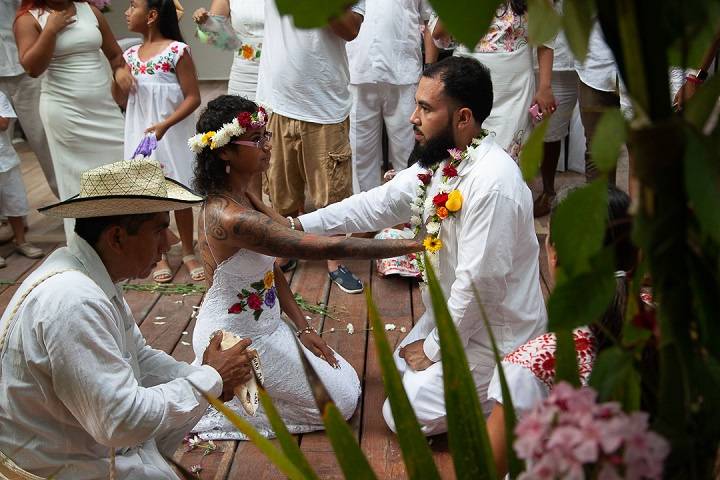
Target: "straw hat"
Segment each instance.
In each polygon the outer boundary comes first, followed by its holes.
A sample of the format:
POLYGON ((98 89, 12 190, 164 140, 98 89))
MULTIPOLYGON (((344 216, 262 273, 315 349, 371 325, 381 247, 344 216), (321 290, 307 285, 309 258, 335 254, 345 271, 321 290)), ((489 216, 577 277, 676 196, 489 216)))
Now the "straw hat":
POLYGON ((38 209, 45 215, 63 218, 83 218, 120 215, 154 213, 188 208, 202 201, 202 197, 197 196, 186 187, 176 181, 164 177, 161 166, 157 161, 148 159, 135 159, 116 162, 89 170, 81 174, 80 193, 64 201, 38 209))

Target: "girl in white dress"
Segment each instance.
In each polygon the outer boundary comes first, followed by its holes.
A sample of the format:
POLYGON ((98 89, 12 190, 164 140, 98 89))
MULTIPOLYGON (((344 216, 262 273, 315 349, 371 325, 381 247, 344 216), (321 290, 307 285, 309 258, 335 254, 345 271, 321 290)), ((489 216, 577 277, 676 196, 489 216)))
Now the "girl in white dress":
MULTIPOLYGON (((95 7, 87 3, 67 0, 24 0, 19 9, 14 27, 20 62, 31 77, 42 77, 40 100, 40 116, 46 134, 56 176, 60 200, 65 200, 79 191, 81 172, 121 159, 123 154, 123 120, 121 112, 110 96, 112 79, 118 91, 129 92, 135 82, 127 69, 120 49, 103 14, 95 7), (112 72, 107 68, 109 62, 112 72)), ((73 234, 74 220, 65 219, 65 231, 67 239, 73 234)))
MULTIPOLYGON (((210 284, 198 314, 193 337, 193 347, 198 364, 202 358, 212 333, 220 329, 252 340, 251 348, 258 350, 264 378, 263 384, 291 433, 299 433, 322 429, 323 424, 303 368, 300 355, 304 355, 311 363, 340 411, 347 419, 354 413, 360 393, 360 382, 353 367, 329 347, 321 336, 310 326, 295 300, 281 269, 273 264, 276 256, 312 259, 343 258, 386 258, 417 251, 423 247, 413 240, 378 240, 310 235, 287 227, 286 221, 247 190, 255 177, 268 169, 271 151, 270 134, 265 131, 266 113, 253 102, 238 96, 224 95, 210 102, 198 121, 198 133, 189 143, 197 155, 195 189, 207 198, 199 219, 199 248, 205 263, 210 284)), ((207 439, 245 439, 225 417, 212 408, 194 429, 207 439)), ((275 435, 261 406, 255 416, 249 417, 236 399, 227 404, 254 425, 265 436, 275 435)))
MULTIPOLYGON (((118 103, 126 108, 124 158, 128 159, 132 157, 136 148, 146 135, 154 135, 158 143, 153 156, 161 165, 166 176, 188 186, 191 182, 194 159, 185 142, 194 132, 193 112, 201 104, 195 69, 189 48, 183 41, 179 28, 176 9, 173 0, 130 0, 130 6, 125 13, 129 30, 144 35, 143 45, 130 47, 123 55, 136 81, 136 89, 127 96, 115 91, 118 103)), ((204 280, 204 269, 195 256, 193 248, 193 211, 189 209, 174 211, 182 246, 183 260, 194 282, 204 280)), ((172 274, 165 255, 152 274, 155 282, 167 282, 171 280, 172 274)))

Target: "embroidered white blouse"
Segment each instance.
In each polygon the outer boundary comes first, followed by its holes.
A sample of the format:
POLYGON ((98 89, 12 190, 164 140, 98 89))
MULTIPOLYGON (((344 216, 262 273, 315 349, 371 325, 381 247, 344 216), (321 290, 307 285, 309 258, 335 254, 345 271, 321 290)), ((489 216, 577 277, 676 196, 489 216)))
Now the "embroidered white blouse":
POLYGON ((159 452, 172 455, 184 435, 201 417, 209 405, 190 383, 217 396, 221 393, 222 380, 217 372, 209 366, 197 367, 181 362, 147 345, 118 286, 114 285, 104 265, 92 247, 76 235, 68 247, 57 250, 21 285, 3 315, 0 325, 4 326, 20 295, 39 278, 52 271, 73 269, 49 278, 31 292, 18 311, 16 322, 6 338, 0 365, 0 449, 22 468, 42 477, 56 474, 55 478, 79 480, 108 478, 111 447, 116 450, 116 479, 177 479, 159 452))
MULTIPOLYGON (((473 284, 477 289, 502 352, 508 353, 521 344, 546 330, 547 318, 539 281, 538 243, 534 228, 531 194, 515 162, 488 136, 476 147, 470 149, 470 158, 459 165, 457 181, 451 187, 460 191, 464 199, 461 210, 442 222, 440 236, 443 246, 439 253, 439 279, 447 300, 447 305, 464 343, 471 368, 480 363, 491 369, 494 364, 491 346, 473 290, 473 284)), ((317 233, 348 233, 374 231, 409 221, 412 214, 410 206, 416 196, 419 183, 417 174, 426 170, 416 164, 396 174, 395 178, 380 186, 300 217, 300 221, 305 231, 317 233)), ((437 329, 433 329, 424 342, 424 352, 433 362, 441 359, 437 329)), ((436 195, 443 169, 438 168, 428 188, 428 199, 436 195)), ((433 316, 429 296, 425 290, 422 297, 426 307, 425 316, 433 316)))

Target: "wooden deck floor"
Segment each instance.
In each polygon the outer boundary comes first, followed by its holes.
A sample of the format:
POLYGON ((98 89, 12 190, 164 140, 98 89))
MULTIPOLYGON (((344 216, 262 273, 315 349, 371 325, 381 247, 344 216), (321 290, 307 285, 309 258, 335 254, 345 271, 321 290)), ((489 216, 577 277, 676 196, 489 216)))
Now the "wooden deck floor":
MULTIPOLYGON (((367 332, 367 313, 363 295, 347 295, 328 282, 324 264, 320 262, 300 262, 298 268, 288 276, 293 290, 299 293, 309 302, 322 302, 343 312, 340 321, 312 315, 312 325, 321 330, 328 343, 353 365, 362 381, 363 391, 361 402, 350 424, 379 479, 401 479, 406 477, 397 440, 385 425, 380 411, 385 395, 373 339, 367 332), (345 323, 352 323, 357 331, 352 335, 346 334, 345 323)), ((193 307, 199 305, 202 299, 201 295, 168 295, 131 291, 126 296, 141 330, 151 345, 172 355, 179 360, 190 361, 194 358, 191 345, 194 324, 193 307)), ((404 337, 401 327, 408 331, 424 311, 416 283, 403 278, 381 278, 374 271, 371 261, 352 261, 347 264, 371 289, 384 323, 394 323, 398 329, 386 333, 394 346, 404 337)), ((184 466, 201 465, 200 479, 251 478, 255 480, 283 478, 251 442, 218 441, 218 451, 203 457, 198 449, 186 453, 181 447, 176 454, 176 460, 184 466)), ((0 245, 0 255, 7 258, 8 267, 0 270, 0 309, 4 310, 19 284, 42 260, 31 260, 14 253, 11 244, 0 245)), ((343 478, 331 447, 323 432, 296 436, 300 446, 322 479, 343 478)), ((28 218, 29 237, 48 253, 65 243, 61 222, 33 212, 28 218)), ((20 146, 22 169, 32 208, 54 202, 33 155, 20 146)), ((437 463, 444 478, 455 478, 445 435, 429 439, 437 463)), ((191 281, 185 268, 179 269, 180 255, 176 249, 170 252, 170 263, 175 266, 174 283, 187 283, 191 281)), ((541 253, 541 282, 544 293, 548 292, 547 262, 541 253)), ((560 174, 558 183, 579 183, 582 179, 576 174, 560 174)), ((547 231, 546 218, 535 223, 539 239, 543 241, 547 231)), ((147 278, 136 283, 148 283, 147 278)))

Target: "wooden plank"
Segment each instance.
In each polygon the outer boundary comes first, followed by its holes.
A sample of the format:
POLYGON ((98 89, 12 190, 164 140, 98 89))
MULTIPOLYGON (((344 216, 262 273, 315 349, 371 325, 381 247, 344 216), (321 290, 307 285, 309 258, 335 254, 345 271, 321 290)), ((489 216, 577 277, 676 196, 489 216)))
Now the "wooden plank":
MULTIPOLYGON (((368 339, 365 384, 363 400, 363 423, 361 444, 371 465, 380 479, 404 479, 407 475, 398 441, 394 433, 388 428, 382 415, 382 407, 387 395, 382 381, 382 372, 376 350, 374 337, 370 335, 368 339)), ((393 351, 413 326, 412 295, 409 285, 409 280, 401 277, 392 277, 384 278, 374 275, 372 279, 373 297, 384 325, 394 324, 396 328, 385 332, 393 351)))
POLYGON ((429 438, 428 440, 430 447, 433 452, 434 459, 440 473, 442 479, 451 480, 456 480, 455 472, 451 454, 450 452, 447 434, 442 434, 429 438))
POLYGON ((178 448, 173 457, 175 461, 189 471, 193 466, 198 465, 202 468, 197 478, 205 480, 224 480, 227 478, 237 478, 232 476, 228 477, 228 473, 235 457, 235 452, 237 445, 236 441, 228 440, 230 441, 216 441, 212 442, 218 447, 215 451, 207 455, 203 455, 203 450, 198 448, 188 451, 185 443, 178 448))
POLYGON ((412 301, 412 320, 414 325, 418 322, 420 318, 424 313, 426 309, 422 299, 420 284, 415 281, 411 281, 410 285, 412 301))
MULTIPOLYGON (((7 289, 14 286, 10 283, 17 283, 22 281, 28 274, 36 269, 47 257, 50 253, 61 245, 57 243, 39 243, 35 245, 44 251, 46 255, 39 259, 31 259, 17 253, 2 255, 6 258, 7 266, 0 270, 0 292, 3 292, 7 289)), ((0 303, 0 309, 4 309, 8 303, 0 303)), ((14 250, 14 244, 9 246, 14 250)), ((12 294, 6 299, 9 301, 12 294)))
MULTIPOLYGON (((346 359, 356 370, 361 381, 365 376, 365 351, 367 332, 367 308, 365 302, 364 295, 352 295, 341 291, 336 285, 332 284, 327 303, 331 306, 344 306, 347 313, 343 321, 337 322, 331 319, 326 319, 324 326, 324 337, 330 346, 346 359), (352 335, 347 334, 345 328, 347 323, 352 323, 356 332, 352 335), (329 328, 336 328, 336 333, 328 333, 329 328)), ((325 432, 313 432, 302 436, 300 445, 310 463, 322 479, 340 479, 344 478, 336 459, 335 454, 325 432)), ((342 262, 367 285, 370 285, 371 266, 368 260, 351 260, 342 262)), ((361 403, 349 423, 359 439, 362 416, 362 398, 361 403)))
MULTIPOLYGON (((247 441, 239 441, 228 477, 228 479, 276 480, 280 480, 286 478, 267 458, 258 448, 254 443, 247 441)), ((280 447, 279 442, 275 439, 270 441, 279 449, 280 447)))

